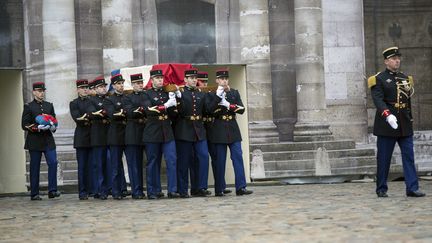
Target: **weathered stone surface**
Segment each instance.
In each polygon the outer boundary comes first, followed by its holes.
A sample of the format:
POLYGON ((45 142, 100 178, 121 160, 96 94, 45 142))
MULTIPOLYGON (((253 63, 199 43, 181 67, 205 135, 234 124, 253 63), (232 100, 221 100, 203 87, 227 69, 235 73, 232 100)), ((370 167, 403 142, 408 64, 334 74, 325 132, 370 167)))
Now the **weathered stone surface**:
MULTIPOLYGON (((239 197, 230 194, 223 198, 214 197, 170 200, 166 199, 154 201, 140 201, 128 199, 120 201, 109 200, 105 201, 98 201, 91 199, 87 201, 79 201, 77 194, 64 194, 59 199, 49 200, 44 195, 42 201, 30 201, 28 197, 0 197, 0 241, 9 242, 35 241, 39 242, 52 241, 52 235, 56 234, 56 240, 64 242, 107 242, 152 241, 163 242, 214 242, 287 242, 379 242, 388 241, 401 242, 422 241, 426 242, 431 240, 432 208, 429 198, 406 198, 404 182, 390 182, 389 198, 377 198, 374 192, 375 183, 363 183, 314 184, 304 185, 268 186, 253 186, 254 195, 239 197)), ((432 181, 421 181, 421 186, 429 196, 432 192, 432 181)))

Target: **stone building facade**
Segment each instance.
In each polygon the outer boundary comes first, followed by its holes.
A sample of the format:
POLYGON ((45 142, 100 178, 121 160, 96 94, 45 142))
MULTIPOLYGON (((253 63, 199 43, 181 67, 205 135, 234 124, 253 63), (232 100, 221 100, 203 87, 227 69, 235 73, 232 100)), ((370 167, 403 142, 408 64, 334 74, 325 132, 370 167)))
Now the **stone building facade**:
POLYGON ((250 139, 252 144, 325 140, 351 140, 359 144, 373 144, 370 134, 373 118, 373 106, 365 81, 366 77, 383 69, 381 52, 385 47, 399 45, 404 54, 403 69, 414 76, 417 82, 414 106, 415 116, 415 128, 424 143, 424 160, 432 162, 430 150, 432 123, 430 116, 432 109, 432 2, 425 0, 229 0, 5 0, 0 2, 0 66, 24 68, 23 91, 25 102, 31 99, 31 83, 42 80, 46 81, 48 89, 47 98, 55 103, 62 129, 65 135, 74 128, 69 116, 68 103, 75 95, 73 81, 78 78, 93 78, 117 68, 169 62, 186 62, 196 64, 246 64, 250 139))

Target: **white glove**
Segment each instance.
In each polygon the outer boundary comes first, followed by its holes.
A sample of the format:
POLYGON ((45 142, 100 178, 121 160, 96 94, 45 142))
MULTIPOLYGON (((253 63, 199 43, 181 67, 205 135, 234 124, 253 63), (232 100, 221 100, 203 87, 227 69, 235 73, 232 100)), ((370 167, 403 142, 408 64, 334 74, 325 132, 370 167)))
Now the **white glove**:
POLYGON ((171 107, 176 106, 177 102, 175 98, 170 98, 164 105, 166 109, 170 108, 171 107))
POLYGON ((222 86, 218 86, 218 89, 216 91, 216 95, 221 98, 224 98, 225 96, 224 87, 222 86))
POLYGON ((224 98, 226 97, 222 98, 221 102, 219 102, 219 105, 225 106, 228 110, 230 106, 230 103, 224 98))
POLYGON ((180 91, 178 90, 176 90, 175 93, 176 97, 180 99, 182 96, 180 91))
POLYGON ((398 128, 397 119, 393 114, 390 114, 390 115, 386 117, 386 120, 390 125, 393 129, 397 129, 398 128))
POLYGON ((168 93, 169 99, 175 98, 176 96, 177 95, 173 92, 170 92, 168 93))
POLYGON ((50 125, 38 125, 38 127, 37 127, 39 131, 43 130, 44 131, 49 129, 50 127, 50 125))

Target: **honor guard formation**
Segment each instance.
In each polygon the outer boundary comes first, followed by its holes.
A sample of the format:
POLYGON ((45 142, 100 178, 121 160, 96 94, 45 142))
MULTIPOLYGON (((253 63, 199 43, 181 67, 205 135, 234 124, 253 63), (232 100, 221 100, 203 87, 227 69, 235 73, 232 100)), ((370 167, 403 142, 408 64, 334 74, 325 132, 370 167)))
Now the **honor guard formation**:
MULTIPOLYGON (((247 195, 253 192, 247 189, 241 145, 242 137, 235 117, 244 113, 245 109, 238 91, 229 87, 229 70, 216 70, 217 88, 206 87, 208 82, 208 74, 192 68, 184 72, 185 87, 179 87, 172 85, 164 86, 164 75, 161 69, 150 70, 151 88, 145 91, 142 73, 130 75, 133 91, 127 95, 124 91, 124 79, 121 74, 111 75, 110 82, 114 92, 107 93, 107 83, 102 75, 90 82, 86 79, 76 80, 77 98, 70 102, 70 114, 76 124, 73 145, 75 149, 78 166, 78 195, 80 200, 86 200, 91 197, 105 201, 111 194, 113 199, 120 200, 130 195, 134 199, 158 199, 164 197, 161 182, 161 169, 162 155, 166 164, 167 198, 188 198, 192 196, 205 197, 212 194, 208 189, 208 176, 210 158, 215 184, 215 196, 220 197, 232 192, 225 185, 225 171, 227 152, 229 147, 235 174, 236 195, 247 195), (123 162, 123 154, 125 155, 131 191, 128 193, 123 162), (146 194, 144 190, 143 157, 145 151, 147 161, 145 168, 146 194)), ((22 117, 22 127, 27 132, 25 147, 30 152, 30 174, 31 200, 42 200, 39 194, 39 177, 41 157, 44 153, 48 166, 48 198, 60 197, 57 187, 57 168, 56 147, 53 134, 58 126, 53 104, 45 101, 45 85, 42 81, 33 84, 33 101, 25 105, 22 117)))

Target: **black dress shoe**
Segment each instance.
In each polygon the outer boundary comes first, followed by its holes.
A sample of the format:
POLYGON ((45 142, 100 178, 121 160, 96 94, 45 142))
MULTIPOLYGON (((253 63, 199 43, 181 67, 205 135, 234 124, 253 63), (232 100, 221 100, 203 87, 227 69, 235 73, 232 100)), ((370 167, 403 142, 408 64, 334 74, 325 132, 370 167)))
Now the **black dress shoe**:
POLYGON ((61 193, 57 191, 51 191, 48 193, 48 197, 51 199, 56 197, 60 197, 61 193))
POLYGON ((426 196, 426 194, 418 190, 416 191, 411 191, 406 193, 407 196, 410 197, 422 197, 426 196))
POLYGON ((92 197, 92 195, 94 199, 99 199, 100 198, 100 194, 95 194, 93 195, 89 194, 89 197, 92 197))
POLYGON ((208 196, 212 194, 212 192, 207 189, 205 190, 206 192, 207 197, 208 196))
POLYGON ((88 200, 88 196, 86 195, 82 195, 84 196, 79 196, 79 200, 88 200))
POLYGON ((99 198, 101 200, 107 200, 107 195, 100 195, 99 198))
POLYGON ((42 200, 42 198, 38 195, 33 195, 35 196, 31 196, 31 200, 42 200))
POLYGON ((215 196, 218 197, 222 197, 226 195, 222 192, 215 192, 215 196))
POLYGON ((180 198, 190 198, 190 195, 186 193, 187 194, 180 194, 180 198))
POLYGON ((147 197, 147 199, 152 200, 158 199, 159 198, 155 195, 150 195, 150 193, 147 197))
POLYGON ((377 191, 377 196, 380 197, 388 197, 387 193, 382 191, 378 192, 377 191))
POLYGON ((245 189, 247 188, 242 188, 238 190, 237 189, 236 194, 237 196, 246 195, 252 194, 254 192, 250 190, 245 189))
POLYGON ((224 189, 223 192, 224 194, 228 194, 232 192, 230 189, 224 189))
POLYGON ((122 193, 122 197, 126 197, 131 195, 131 192, 130 192, 126 190, 127 191, 122 191, 121 195, 122 193))
POLYGON ((165 194, 162 192, 158 192, 156 195, 157 198, 161 198, 165 197, 165 194))
POLYGON ((195 196, 200 197, 205 197, 209 194, 206 192, 209 192, 205 189, 201 189, 199 190, 198 190, 195 196))
POLYGON ((179 198, 180 196, 181 195, 176 192, 169 192, 168 194, 168 198, 179 198))
POLYGON ((139 199, 144 199, 144 195, 132 195, 132 199, 141 200, 139 199))
POLYGON ((198 192, 198 190, 191 190, 190 194, 191 192, 191 196, 196 196, 198 192))
POLYGON ((113 196, 113 199, 116 200, 121 200, 124 198, 120 195, 116 195, 118 196, 113 196))

